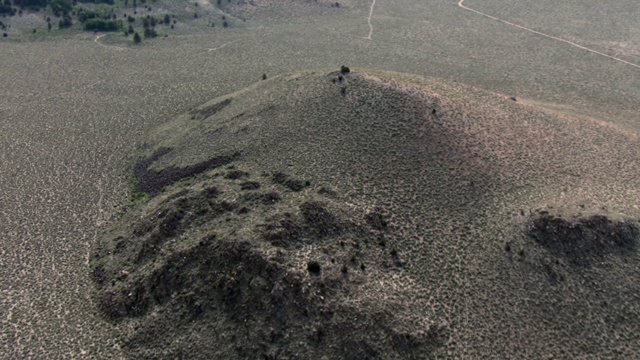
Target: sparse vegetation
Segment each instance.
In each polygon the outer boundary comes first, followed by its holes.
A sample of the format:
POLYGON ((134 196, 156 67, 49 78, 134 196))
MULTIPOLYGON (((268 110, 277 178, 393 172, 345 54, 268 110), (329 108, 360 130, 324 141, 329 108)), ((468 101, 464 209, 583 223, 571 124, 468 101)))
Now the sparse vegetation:
MULTIPOLYGON (((6 358, 328 358, 333 359, 526 358, 532 355, 633 358, 638 354, 637 254, 613 241, 618 223, 637 225, 638 156, 636 106, 640 91, 633 83, 635 67, 462 10, 455 2, 341 2, 339 11, 334 1, 227 1, 199 4, 195 21, 193 3, 117 0, 114 5, 77 2, 66 15, 62 8, 19 6, 4 0, 2 70, 3 149, 0 174, 4 188, 1 221, 3 277, 3 327, 11 345, 2 349, 6 358), (128 192, 123 182, 134 160, 164 146, 176 149, 145 168, 162 185, 157 195, 128 192), (112 16, 100 20, 124 22, 117 34, 83 34, 79 11, 113 8, 112 16), (226 178, 227 166, 211 168, 176 182, 164 181, 212 158, 237 153, 243 153, 232 164, 249 175, 237 180, 226 178), (551 230, 539 238, 529 235, 535 216, 520 211, 547 207, 575 230, 543 221, 551 230), (133 46, 153 17, 157 36, 173 35, 133 46), (278 171, 302 187, 298 192, 272 178, 278 171), (581 221, 603 215, 612 224, 589 228, 581 221), (232 96, 234 101, 207 116, 205 109, 232 96), (321 274, 311 276, 305 267, 311 259, 321 264, 321 274), (365 15, 371 9, 375 37, 368 39, 365 15), (360 68, 341 75, 337 58, 360 68), (336 233, 323 231, 332 223, 344 229, 336 233), (405 74, 379 72, 362 66, 400 71, 405 74), (72 26, 58 30, 65 14, 72 26), (539 240, 567 233, 563 241, 539 240), (101 305, 101 319, 88 298, 101 305), (586 263, 571 259, 586 252, 586 263), (268 69, 268 82, 259 78, 268 69), (87 258, 87 245, 96 242, 87 258)), ((540 1, 502 5, 495 1, 463 3, 482 12, 634 62, 637 54, 632 31, 635 20, 629 1, 587 3, 540 1), (615 21, 592 21, 600 13, 615 21)))

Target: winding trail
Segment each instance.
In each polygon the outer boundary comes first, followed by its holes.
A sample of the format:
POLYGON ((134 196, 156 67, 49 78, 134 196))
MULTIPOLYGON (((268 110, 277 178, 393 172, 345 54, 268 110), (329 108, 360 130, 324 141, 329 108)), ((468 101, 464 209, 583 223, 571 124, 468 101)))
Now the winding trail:
POLYGON ((368 19, 368 23, 370 30, 368 35, 365 39, 372 40, 372 36, 374 29, 372 24, 371 21, 373 14, 374 8, 376 1, 377 0, 373 0, 371 5, 369 14, 368 19))
POLYGON ((573 42, 537 31, 517 24, 506 21, 496 17, 476 10, 468 7, 463 4, 465 0, 459 0, 458 5, 461 8, 491 19, 535 34, 554 40, 559 41, 595 54, 600 55, 625 64, 638 68, 640 68, 640 65, 618 58, 578 44, 573 42))
POLYGON ((230 44, 240 41, 242 39, 236 39, 238 40, 231 41, 223 44, 217 47, 213 48, 209 48, 208 47, 207 52, 215 51, 221 49, 230 44))
POLYGON ((101 35, 97 35, 95 39, 94 38, 94 42, 105 47, 109 48, 113 48, 120 51, 125 50, 124 48, 118 46, 110 45, 106 45, 99 42, 99 39, 107 35, 105 34, 101 35))

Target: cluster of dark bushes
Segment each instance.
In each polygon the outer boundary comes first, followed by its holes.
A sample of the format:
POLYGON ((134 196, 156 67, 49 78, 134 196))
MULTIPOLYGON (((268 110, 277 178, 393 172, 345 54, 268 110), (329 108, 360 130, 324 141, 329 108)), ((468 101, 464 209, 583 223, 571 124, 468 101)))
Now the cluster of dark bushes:
POLYGON ((16 6, 22 9, 28 9, 32 10, 37 11, 42 8, 49 6, 54 14, 55 16, 67 15, 71 10, 74 4, 71 0, 5 0, 3 4, 3 10, 8 12, 12 15, 16 13, 15 9, 11 7, 13 1, 13 6, 16 6))
POLYGON ((112 0, 79 0, 80 2, 87 3, 103 4, 114 5, 116 1, 112 0))
POLYGON ((93 9, 79 9, 77 16, 79 21, 83 24, 83 28, 88 31, 104 31, 102 32, 117 31, 123 28, 123 24, 122 20, 116 20, 116 16, 113 9, 104 7, 103 8, 93 9))
MULTIPOLYGON (((169 14, 165 14, 163 18, 159 20, 154 17, 149 15, 145 18, 143 18, 142 24, 143 22, 144 36, 146 38, 154 38, 158 36, 157 32, 155 28, 158 24, 171 25, 171 18, 169 14)), ((132 22, 136 20, 130 17, 127 21, 132 22)), ((132 32, 131 28, 129 32, 132 32)), ((173 28, 173 25, 170 26, 173 28)), ((175 24, 175 19, 174 22, 175 24)))
POLYGON ((116 31, 120 30, 123 26, 122 20, 111 20, 95 19, 91 19, 84 22, 84 29, 90 31, 101 31, 103 32, 116 31))
MULTIPOLYGON (((133 24, 137 21, 134 16, 129 15, 120 20, 112 7, 108 6, 93 8, 73 8, 80 3, 88 3, 114 5, 116 0, 0 0, 0 15, 11 16, 22 13, 23 9, 38 11, 43 8, 50 7, 55 17, 59 18, 57 26, 61 29, 73 27, 75 16, 84 30, 98 32, 113 32, 124 30, 125 37, 133 33, 135 43, 141 42, 143 34, 145 38, 153 38, 159 36, 155 28, 158 23, 173 27, 176 22, 168 13, 157 19, 148 15, 142 21, 144 31, 139 34, 134 31, 133 24), (125 18, 129 26, 124 22, 125 18)), ((47 18, 47 26, 50 31, 55 24, 51 18, 47 18)), ((146 2, 145 0, 133 0, 133 7, 146 2)), ((128 6, 130 1, 125 0, 123 5, 128 6)))
POLYGON ((79 21, 84 23, 88 20, 95 19, 99 19, 106 20, 115 19, 115 14, 112 8, 103 7, 102 8, 90 9, 84 9, 82 8, 78 10, 77 15, 79 21))
POLYGON ((16 14, 16 10, 12 5, 11 0, 4 0, 4 2, 0 3, 0 15, 7 15, 12 16, 16 14))

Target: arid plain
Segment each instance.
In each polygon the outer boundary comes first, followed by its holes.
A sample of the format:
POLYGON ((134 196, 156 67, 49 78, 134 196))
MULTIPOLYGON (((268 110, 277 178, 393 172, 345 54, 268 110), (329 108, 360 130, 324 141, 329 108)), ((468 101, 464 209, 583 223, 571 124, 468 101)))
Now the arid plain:
MULTIPOLYGON (((405 264, 401 277, 408 281, 432 276, 439 286, 425 286, 425 292, 441 287, 445 296, 433 305, 421 290, 400 289, 418 292, 439 326, 448 327, 443 347, 434 357, 628 357, 638 353, 638 256, 568 278, 563 284, 551 286, 530 273, 548 263, 544 251, 527 248, 526 237, 504 239, 533 210, 551 207, 565 213, 602 213, 614 219, 639 219, 638 198, 638 100, 640 93, 637 44, 640 38, 633 30, 635 20, 628 17, 638 5, 629 1, 611 1, 605 16, 604 9, 585 10, 580 2, 522 1, 515 7, 505 0, 463 1, 465 6, 536 31, 589 47, 605 56, 468 11, 456 1, 343 1, 338 8, 329 2, 265 1, 219 8, 215 4, 159 2, 153 4, 152 13, 181 12, 185 18, 169 35, 135 45, 118 34, 98 35, 90 32, 60 31, 49 35, 13 33, 0 40, 0 241, 0 313, 1 358, 125 358, 132 355, 121 343, 122 326, 107 321, 96 304, 90 257, 101 234, 131 204, 131 164, 165 141, 187 150, 183 142, 161 137, 187 113, 209 101, 248 88, 260 105, 270 100, 258 89, 274 89, 274 98, 291 105, 284 113, 312 119, 332 106, 319 79, 344 65, 351 67, 355 94, 377 94, 388 84, 401 101, 409 101, 420 86, 432 89, 451 110, 471 114, 469 119, 495 119, 496 128, 486 124, 471 128, 481 147, 497 140, 495 150, 483 148, 499 185, 490 189, 505 193, 481 199, 476 209, 459 210, 467 197, 438 191, 450 190, 459 178, 451 175, 451 184, 430 184, 431 199, 413 198, 419 205, 444 201, 433 218, 423 208, 397 205, 412 202, 410 180, 400 185, 387 210, 396 210, 397 237, 390 236, 405 264), (596 294, 608 294, 619 325, 597 327, 601 318, 588 306, 585 311, 560 315, 586 321, 559 325, 549 309, 573 309, 565 301, 602 301, 596 294), (316 103, 312 92, 299 94, 304 107, 283 95, 279 82, 297 77, 321 95, 316 103), (403 248, 401 240, 422 232, 434 238, 432 251, 426 251, 415 241, 403 248), (512 266, 504 252, 508 243, 515 258, 522 248, 535 259, 512 266), (423 219, 444 219, 432 232, 415 225, 423 219), (419 265, 430 260, 443 270, 424 275, 419 265), (540 126, 540 138, 520 120, 529 117, 540 126), (549 354, 541 353, 548 342, 574 338, 578 340, 548 347, 549 354), (230 27, 209 27, 223 15, 229 18, 230 27), (542 300, 523 296, 546 291, 556 294, 542 300), (543 333, 527 334, 527 325, 536 322, 543 333), (597 280, 614 278, 619 282, 597 285, 597 280), (500 302, 502 292, 520 296, 500 302), (511 128, 505 118, 520 114, 511 128), (594 282, 588 290, 579 283, 585 279, 594 282), (379 70, 418 75, 390 75, 379 70), (519 130, 532 131, 527 137, 519 137, 519 130), (522 166, 510 168, 523 155, 522 166), (445 237, 457 245, 448 249, 445 237), (592 339, 586 324, 595 328, 592 339), (195 11, 198 19, 185 19, 195 11), (461 248, 459 257, 449 251, 461 248)), ((352 189, 340 182, 346 202, 385 197, 384 177, 378 175, 352 189)), ((299 175, 313 178, 312 183, 332 183, 331 177, 321 178, 310 162, 291 166, 299 175)), ((301 140, 289 147, 278 145, 295 154, 288 161, 313 160, 328 168, 327 160, 301 154, 301 140)), ((275 117, 277 128, 265 127, 265 139, 278 139, 276 129, 296 138, 284 119, 275 117)), ((258 154, 239 165, 255 172, 280 170, 284 162, 264 170, 258 154)), ((347 111, 360 100, 342 96, 336 88, 335 107, 347 111)), ((257 111, 249 96, 238 94, 246 102, 234 111, 257 111)), ((367 166, 393 164, 392 157, 375 162, 376 147, 367 166)), ((185 152, 184 158, 200 162, 207 154, 185 152)), ((462 167, 462 177, 476 174, 471 169, 462 167)), ((465 157, 458 152, 453 157, 465 165, 465 157)), ((439 179, 421 172, 419 179, 439 179)), ((400 136, 408 136, 410 130, 399 128, 400 136)), ((354 134, 370 134, 360 128, 354 134)))

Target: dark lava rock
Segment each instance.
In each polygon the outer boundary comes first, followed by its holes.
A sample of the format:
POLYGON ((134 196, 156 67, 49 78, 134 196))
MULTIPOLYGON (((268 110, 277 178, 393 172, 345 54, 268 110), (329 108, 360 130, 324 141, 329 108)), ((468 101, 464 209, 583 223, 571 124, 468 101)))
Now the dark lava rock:
POLYGON ((538 217, 533 221, 529 234, 535 241, 555 255, 564 258, 576 266, 590 266, 594 259, 600 259, 609 254, 628 254, 636 251, 640 232, 634 223, 627 221, 612 221, 605 216, 597 215, 572 221, 568 221, 562 218, 551 215, 545 212, 540 212, 538 217))
POLYGON ((295 192, 298 192, 304 189, 305 187, 309 186, 309 182, 305 182, 301 181, 281 172, 278 172, 273 175, 273 182, 281 185, 286 187, 295 192))
POLYGON ((161 193, 164 187, 172 184, 184 178, 194 176, 211 169, 229 164, 238 158, 241 154, 237 153, 213 157, 208 160, 185 167, 169 167, 158 171, 149 169, 152 164, 159 159, 172 151, 172 149, 166 148, 160 148, 149 158, 138 161, 134 167, 133 171, 136 178, 135 188, 135 192, 145 193, 153 197, 161 193))
POLYGON ((301 213, 307 224, 311 229, 321 237, 338 234, 342 231, 344 227, 338 219, 327 209, 323 203, 315 201, 304 202, 299 206, 301 213))

